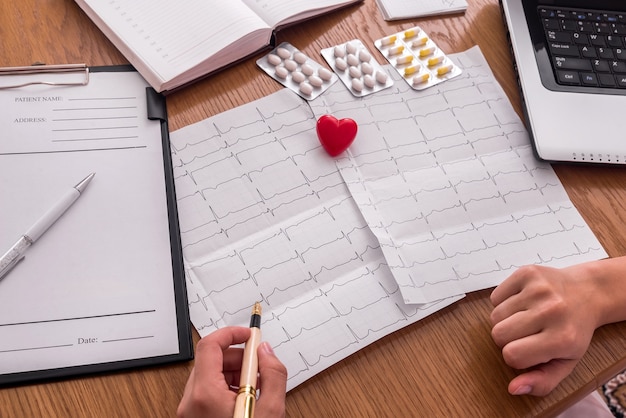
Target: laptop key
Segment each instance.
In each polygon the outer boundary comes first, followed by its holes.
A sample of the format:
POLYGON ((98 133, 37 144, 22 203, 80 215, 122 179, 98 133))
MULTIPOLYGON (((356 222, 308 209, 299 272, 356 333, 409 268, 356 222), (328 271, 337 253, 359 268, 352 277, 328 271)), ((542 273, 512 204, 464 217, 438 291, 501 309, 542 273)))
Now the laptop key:
POLYGON ((622 41, 622 37, 618 36, 608 35, 610 36, 607 36, 607 45, 613 48, 621 48, 623 45, 622 41))
POLYGON ((588 35, 583 33, 577 32, 576 32, 572 34, 575 43, 583 45, 589 45, 590 41, 588 35))
POLYGON ((540 11, 540 16, 543 18, 552 18, 556 17, 556 14, 554 10, 544 9, 546 8, 541 8, 540 11))
POLYGON ((580 84, 580 79, 578 73, 575 71, 557 71, 557 77, 559 82, 563 84, 567 84, 576 85, 580 84))
POLYGON ((615 87, 616 85, 614 76, 611 74, 598 74, 598 80, 601 86, 608 87, 615 87))
POLYGON ((581 73, 580 76, 581 81, 583 85, 590 86, 596 86, 598 85, 598 81, 597 77, 595 73, 581 73))
POLYGON ((547 18, 543 20, 544 27, 545 29, 554 30, 559 30, 560 28, 559 22, 557 19, 547 18))
POLYGON ((622 74, 626 73, 626 64, 625 62, 617 61, 612 61, 611 64, 611 68, 614 73, 618 73, 622 74))
POLYGON ((606 59, 613 59, 614 57, 613 51, 612 49, 600 47, 600 48, 597 49, 598 51, 599 58, 606 59))
POLYGON ((612 33, 611 28, 609 23, 605 22, 598 22, 594 23, 594 32, 604 34, 608 34, 612 33))
MULTIPOLYGON (((564 57, 555 57, 554 62, 555 66, 560 69, 569 70, 590 71, 592 70, 592 66, 589 60, 585 59, 564 57)), ((608 63, 607 65, 607 72, 608 70, 608 63)))
POLYGON ((579 56, 579 52, 578 47, 572 44, 554 42, 550 42, 549 49, 550 47, 550 52, 554 55, 564 56, 577 57, 579 56))
POLYGON ((597 58, 596 48, 588 46, 582 46, 580 50, 583 57, 586 58, 597 58))
POLYGON ((606 45, 606 39, 604 36, 593 33, 588 35, 592 45, 601 47, 605 47, 606 45))
MULTIPOLYGON (((581 26, 580 28, 576 21, 561 19, 560 22, 560 27, 562 30, 569 31, 574 31, 581 30, 581 26)), ((547 25, 546 28, 548 29, 547 25)))
POLYGON ((594 70, 597 72, 610 72, 610 69, 609 64, 607 61, 599 60, 591 60, 592 65, 594 70))
POLYGON ((552 41, 560 43, 570 43, 572 40, 570 33, 551 30, 547 30, 546 34, 549 40, 552 41))
POLYGON ((618 87, 622 88, 626 88, 626 76, 618 76, 617 79, 617 83, 618 87))

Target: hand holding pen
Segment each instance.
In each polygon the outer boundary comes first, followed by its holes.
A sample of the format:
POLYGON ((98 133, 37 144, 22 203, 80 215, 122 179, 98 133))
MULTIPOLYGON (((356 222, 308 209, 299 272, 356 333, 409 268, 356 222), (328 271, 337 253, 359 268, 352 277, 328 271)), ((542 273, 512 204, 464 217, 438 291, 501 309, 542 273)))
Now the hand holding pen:
MULTIPOLYGON (((187 382, 183 396, 178 408, 177 415, 181 418, 198 418, 202 417, 233 418, 235 402, 239 388, 244 349, 231 347, 248 341, 252 335, 250 327, 224 327, 201 339, 197 344, 195 364, 187 382)), ((271 347, 267 342, 262 342, 256 352, 258 360, 260 396, 256 402, 254 418, 279 418, 285 416, 285 403, 287 372, 285 367, 275 355, 271 347)))

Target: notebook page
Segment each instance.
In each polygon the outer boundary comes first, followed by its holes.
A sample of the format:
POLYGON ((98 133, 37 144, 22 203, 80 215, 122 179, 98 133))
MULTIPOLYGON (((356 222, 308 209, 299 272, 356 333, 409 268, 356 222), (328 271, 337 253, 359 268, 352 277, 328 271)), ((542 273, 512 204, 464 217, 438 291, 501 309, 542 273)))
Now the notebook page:
POLYGON ((290 0, 284 1, 256 0, 242 0, 246 4, 260 16, 272 27, 324 13, 325 12, 351 3, 355 3, 355 0, 290 0))
MULTIPOLYGON (((128 47, 130 54, 124 54, 138 69, 137 60, 143 61, 163 81, 168 80, 185 71, 225 48, 235 41, 256 30, 269 29, 266 24, 243 3, 239 1, 209 2, 201 0, 181 0, 174 2, 166 0, 114 0, 105 2, 97 0, 83 0, 94 11, 110 30, 107 36, 116 36, 128 47)), ((263 47, 264 41, 257 45, 250 43, 251 52, 263 47)), ((242 53, 241 49, 232 51, 236 54, 242 53)))

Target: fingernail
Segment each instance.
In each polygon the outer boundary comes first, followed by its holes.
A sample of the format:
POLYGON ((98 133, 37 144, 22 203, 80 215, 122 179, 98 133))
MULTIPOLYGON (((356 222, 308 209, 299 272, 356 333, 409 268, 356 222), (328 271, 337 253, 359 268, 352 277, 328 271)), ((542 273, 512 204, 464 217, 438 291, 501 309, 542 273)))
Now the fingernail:
POLYGON ((532 387, 528 385, 520 385, 513 393, 513 395, 524 395, 528 394, 532 391, 532 387))
POLYGON ((271 345, 267 342, 263 342, 261 345, 263 350, 267 353, 271 355, 275 356, 275 354, 271 345))

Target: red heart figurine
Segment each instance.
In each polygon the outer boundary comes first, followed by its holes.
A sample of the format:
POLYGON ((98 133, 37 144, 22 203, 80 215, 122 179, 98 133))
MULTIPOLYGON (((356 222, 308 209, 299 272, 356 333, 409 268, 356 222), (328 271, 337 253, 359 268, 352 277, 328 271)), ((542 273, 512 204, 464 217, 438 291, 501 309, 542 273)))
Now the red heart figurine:
POLYGON ((340 154, 348 148, 355 138, 357 133, 357 125, 354 120, 347 118, 339 120, 330 115, 323 115, 318 119, 316 127, 318 137, 322 145, 329 155, 334 157, 340 154))

